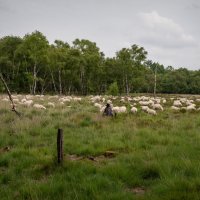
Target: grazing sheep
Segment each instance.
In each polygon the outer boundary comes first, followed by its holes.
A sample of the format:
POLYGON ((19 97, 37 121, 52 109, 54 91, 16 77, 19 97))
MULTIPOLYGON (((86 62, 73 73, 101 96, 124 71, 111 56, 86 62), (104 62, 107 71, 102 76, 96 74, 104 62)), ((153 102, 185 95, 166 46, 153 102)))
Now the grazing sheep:
POLYGON ((102 100, 101 99, 101 97, 99 96, 93 96, 95 97, 91 97, 91 101, 94 102, 102 100))
POLYGON ((55 96, 49 96, 48 99, 58 98, 60 96, 57 95, 53 95, 55 96))
POLYGON ((31 99, 35 96, 30 95, 26 95, 25 98, 30 100, 31 99))
POLYGON ((182 106, 182 104, 179 100, 175 100, 177 101, 174 101, 173 106, 178 107, 182 106))
POLYGON ((127 109, 126 108, 125 106, 121 106, 120 108, 119 106, 119 113, 125 113, 127 109))
POLYGON ((154 102, 157 104, 160 104, 161 100, 162 99, 157 98, 155 100, 154 98, 154 102))
POLYGON ((197 106, 195 104, 194 105, 192 100, 187 100, 186 105, 188 106, 193 105, 197 106))
POLYGON ((2 101, 8 102, 9 100, 10 99, 4 98, 3 97, 2 101))
POLYGON ((125 99, 120 99, 120 101, 118 102, 124 103, 125 101, 125 99))
POLYGON ((155 104, 151 107, 153 107, 153 109, 158 110, 162 110, 163 112, 163 107, 159 104, 155 104))
POLYGON ((71 100, 69 98, 65 97, 60 99, 59 100, 59 101, 66 102, 71 102, 71 100))
POLYGON ((107 104, 112 104, 112 101, 111 100, 107 100, 107 104))
POLYGON ((103 106, 100 108, 100 112, 103 113, 106 107, 107 106, 103 106))
POLYGON ((48 105, 54 108, 55 106, 55 104, 51 102, 48 102, 48 105))
POLYGON ((189 111, 192 110, 196 110, 195 106, 197 106, 193 104, 188 106, 185 108, 189 111))
POLYGON ((23 103, 27 101, 28 100, 24 98, 20 101, 23 103))
POLYGON ((113 110, 113 112, 118 113, 119 107, 117 106, 112 108, 113 110))
POLYGON ((102 105, 98 103, 95 103, 94 106, 100 109, 101 109, 102 105))
POLYGON ((81 101, 83 99, 79 97, 74 97, 73 100, 76 101, 81 101))
POLYGON ((180 110, 185 111, 187 110, 187 107, 181 107, 180 110))
POLYGON ((135 107, 132 107, 130 111, 132 112, 130 113, 135 113, 139 110, 135 107))
POLYGON ((30 105, 33 104, 33 100, 25 100, 27 101, 23 101, 22 104, 23 105, 27 107, 28 107, 32 106, 30 105))
POLYGON ((152 115, 156 115, 157 114, 155 110, 149 108, 148 110, 147 108, 147 113, 152 115))
POLYGON ((163 99, 162 102, 164 104, 167 102, 166 99, 163 99))
POLYGON ((131 97, 127 97, 127 101, 130 101, 128 102, 132 101, 132 98, 131 97))
POLYGON ((113 112, 118 113, 125 113, 126 111, 126 107, 125 106, 117 107, 119 106, 115 107, 112 108, 113 112))
POLYGON ((180 102, 182 103, 186 103, 187 101, 187 99, 185 98, 180 98, 180 102))
POLYGON ((149 99, 149 97, 143 96, 141 98, 142 101, 148 101, 149 99))
POLYGON ((42 106, 44 105, 38 104, 34 104, 33 107, 39 109, 45 109, 46 111, 46 107, 42 106))
POLYGON ((13 100, 14 103, 19 103, 19 99, 15 98, 13 100))
POLYGON ((171 109, 174 110, 179 111, 180 109, 180 108, 175 106, 171 106, 171 109))
POLYGON ((139 104, 142 106, 147 106, 151 104, 153 102, 151 101, 139 101, 139 104))
POLYGON ((141 107, 143 111, 148 112, 146 111, 150 108, 147 106, 143 106, 141 107))

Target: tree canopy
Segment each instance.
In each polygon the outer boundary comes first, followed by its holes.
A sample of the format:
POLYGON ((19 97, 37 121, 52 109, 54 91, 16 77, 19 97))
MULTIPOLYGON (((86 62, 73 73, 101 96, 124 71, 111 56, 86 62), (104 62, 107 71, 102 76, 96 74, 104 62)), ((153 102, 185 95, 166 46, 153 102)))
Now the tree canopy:
MULTIPOLYGON (((55 40, 54 44, 49 44, 47 38, 40 31, 36 31, 25 35, 23 38, 15 36, 8 36, 0 38, 0 70, 11 90, 17 93, 25 93, 29 92, 32 94, 54 93, 55 94, 78 94, 82 95, 93 94, 106 94, 109 90, 112 94, 113 87, 119 94, 125 93, 125 94, 141 92, 142 93, 154 93, 154 77, 156 72, 157 78, 157 87, 156 89, 158 93, 177 93, 200 94, 200 70, 189 70, 185 68, 174 69, 174 66, 165 66, 159 63, 147 59, 148 53, 144 48, 134 44, 129 47, 125 47, 117 51, 115 56, 111 58, 105 56, 96 43, 85 39, 75 39, 72 44, 59 40, 55 40)), ((0 83, 0 91, 4 91, 3 85, 0 83)))

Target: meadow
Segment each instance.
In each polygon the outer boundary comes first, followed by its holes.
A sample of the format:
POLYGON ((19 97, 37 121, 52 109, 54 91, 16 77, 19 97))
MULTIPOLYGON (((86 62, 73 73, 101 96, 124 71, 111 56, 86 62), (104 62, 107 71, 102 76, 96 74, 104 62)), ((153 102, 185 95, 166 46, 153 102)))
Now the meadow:
MULTIPOLYGON (((82 97, 82 101, 72 101, 62 104, 55 103, 55 107, 49 106, 46 102, 50 101, 48 96, 38 97, 35 101, 44 105, 47 109, 39 109, 17 105, 17 110, 23 115, 19 117, 10 110, 10 102, 0 101, 0 200, 16 199, 23 200, 27 199, 38 200, 56 199, 83 200, 111 200, 115 199, 124 200, 200 200, 200 111, 187 111, 183 110, 177 111, 170 109, 172 101, 168 95, 165 96, 167 101, 163 111, 158 111, 157 115, 150 115, 142 111, 137 104, 138 112, 133 114, 130 110, 129 102, 121 102, 116 98, 114 103, 118 105, 126 105, 128 112, 119 114, 115 117, 104 117, 91 102, 89 97, 82 97), (64 133, 64 160, 61 165, 57 165, 56 150, 56 140, 58 128, 62 128, 64 133), (114 153, 110 156, 106 155, 107 150, 114 153)), ((186 98, 197 98, 195 95, 186 98)))

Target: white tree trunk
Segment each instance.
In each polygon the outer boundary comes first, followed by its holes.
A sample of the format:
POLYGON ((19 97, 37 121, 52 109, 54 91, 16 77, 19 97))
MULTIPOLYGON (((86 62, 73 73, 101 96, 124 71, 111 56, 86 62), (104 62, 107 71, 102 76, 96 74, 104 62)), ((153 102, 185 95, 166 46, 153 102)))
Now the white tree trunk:
POLYGON ((155 69, 154 80, 154 98, 156 98, 156 94, 157 80, 157 65, 155 69))
POLYGON ((37 79, 36 64, 36 63, 34 64, 33 77, 33 93, 35 96, 37 84, 36 78, 37 79))
POLYGON ((59 68, 59 92, 61 96, 62 94, 62 85, 61 80, 62 82, 61 77, 61 70, 59 68))
POLYGON ((125 77, 126 90, 126 94, 128 97, 129 93, 129 86, 128 82, 127 73, 125 77))
POLYGON ((52 71, 50 72, 51 76, 53 85, 55 93, 57 93, 57 89, 55 83, 54 77, 53 76, 53 72, 52 71))

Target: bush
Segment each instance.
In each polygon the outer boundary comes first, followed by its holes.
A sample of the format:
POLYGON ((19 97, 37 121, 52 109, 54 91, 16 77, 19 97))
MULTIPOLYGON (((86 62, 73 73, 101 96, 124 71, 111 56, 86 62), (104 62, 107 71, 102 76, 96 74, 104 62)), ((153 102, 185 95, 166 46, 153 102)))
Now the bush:
POLYGON ((109 95, 117 96, 119 92, 119 91, 118 87, 117 82, 113 82, 109 87, 108 91, 107 92, 108 96, 109 95))

